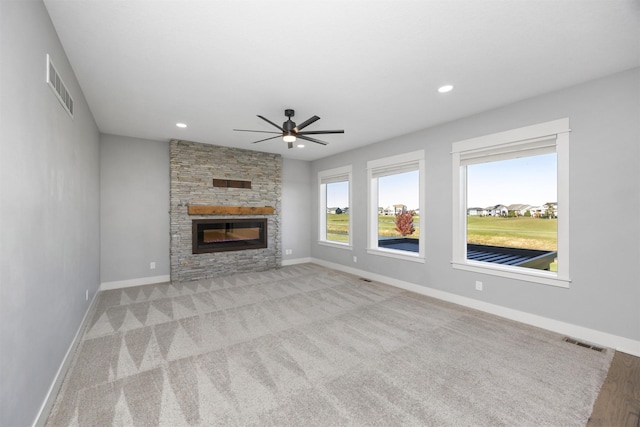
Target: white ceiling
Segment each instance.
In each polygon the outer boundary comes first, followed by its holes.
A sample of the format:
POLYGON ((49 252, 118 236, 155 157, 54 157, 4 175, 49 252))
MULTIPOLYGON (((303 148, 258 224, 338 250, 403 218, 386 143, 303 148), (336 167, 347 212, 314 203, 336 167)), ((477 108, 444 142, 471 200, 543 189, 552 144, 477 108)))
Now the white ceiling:
POLYGON ((312 160, 425 128, 640 65, 640 2, 636 0, 422 0, 418 1, 236 0, 43 0, 47 8, 101 132, 157 140, 179 139, 278 153, 290 158, 312 160), (316 114, 322 118, 305 130, 344 129, 345 134, 319 136, 328 146, 307 143, 305 148, 288 149, 280 138, 252 145, 252 141, 268 135, 232 131, 238 129, 275 130, 255 116, 260 114, 281 125, 285 108, 295 109, 297 124, 316 114), (456 88, 448 94, 437 93, 438 86, 451 83, 456 88), (188 123, 187 129, 177 129, 176 122, 188 123))

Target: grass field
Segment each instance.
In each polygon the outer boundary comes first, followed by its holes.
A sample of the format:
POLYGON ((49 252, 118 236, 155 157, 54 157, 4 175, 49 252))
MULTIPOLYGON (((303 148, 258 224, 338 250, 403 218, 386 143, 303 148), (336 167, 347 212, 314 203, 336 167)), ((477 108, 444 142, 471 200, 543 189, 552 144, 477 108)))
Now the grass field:
MULTIPOLYGON (((349 214, 327 214, 327 239, 332 241, 347 242, 348 240, 348 234, 349 214)), ((379 230, 379 236, 384 237, 402 237, 395 229, 395 216, 390 216, 380 215, 378 220, 379 230)), ((414 216, 414 225, 415 231, 410 237, 415 238, 419 238, 419 216, 414 216)))
POLYGON ((467 216, 467 243, 497 246, 557 251, 557 219, 546 219, 522 217, 515 218, 467 216))
POLYGON ((349 240, 348 234, 349 230, 349 214, 327 214, 327 240, 342 242, 348 242, 349 240))
MULTIPOLYGON (((546 250, 557 250, 557 219, 542 219, 522 217, 517 218, 487 217, 468 216, 467 220, 468 242, 478 244, 546 250)), ((329 240, 348 241, 348 234, 349 214, 327 214, 327 231, 329 240)), ((381 215, 378 222, 379 226, 379 236, 386 237, 397 237, 401 236, 395 229, 395 217, 381 215)), ((414 221, 416 231, 410 236, 416 238, 420 236, 419 217, 415 216, 414 221)))
MULTIPOLYGON (((467 229, 468 243, 496 246, 510 247, 551 251, 557 251, 557 219, 544 219, 523 217, 513 218, 467 216, 467 229)), ((327 240, 342 242, 348 242, 348 234, 349 214, 327 214, 327 240)), ((395 230, 395 216, 387 216, 381 215, 378 220, 379 232, 379 237, 400 237, 400 233, 395 230)), ((419 218, 417 215, 414 219, 414 226, 416 230, 410 237, 418 238, 420 234, 419 225, 419 218)), ((551 266, 551 271, 556 271, 557 266, 555 262, 551 266)))

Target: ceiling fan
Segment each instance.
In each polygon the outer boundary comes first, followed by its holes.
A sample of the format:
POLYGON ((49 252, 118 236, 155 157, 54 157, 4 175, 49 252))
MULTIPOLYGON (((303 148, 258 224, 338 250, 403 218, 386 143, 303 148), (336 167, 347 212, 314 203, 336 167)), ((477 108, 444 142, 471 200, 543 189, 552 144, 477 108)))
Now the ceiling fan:
POLYGON ((315 115, 298 125, 290 119, 292 118, 296 112, 292 109, 286 109, 284 113, 288 120, 284 122, 282 127, 260 115, 256 116, 277 128, 281 132, 239 129, 232 129, 236 131, 251 132, 277 134, 276 136, 271 137, 252 142, 256 143, 282 137, 283 141, 287 142, 289 149, 293 147, 293 143, 297 139, 301 139, 323 145, 327 145, 328 143, 309 136, 307 135, 330 134, 344 133, 344 130, 330 130, 302 131, 302 130, 321 118, 315 115))

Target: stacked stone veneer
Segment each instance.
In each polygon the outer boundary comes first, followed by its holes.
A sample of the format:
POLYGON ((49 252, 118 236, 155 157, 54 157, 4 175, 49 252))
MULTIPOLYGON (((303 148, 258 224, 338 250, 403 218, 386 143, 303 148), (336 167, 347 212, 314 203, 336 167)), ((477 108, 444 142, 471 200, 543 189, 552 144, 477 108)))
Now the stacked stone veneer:
POLYGON ((170 185, 171 281, 187 281, 242 272, 261 271, 280 266, 282 258, 280 246, 281 175, 282 163, 280 155, 252 151, 172 139, 170 143, 170 167, 171 181, 170 185), (257 249, 199 254, 192 254, 192 219, 214 219, 217 218, 268 218, 268 248, 257 249), (187 209, 189 205, 242 206, 271 206, 276 210, 274 215, 189 215, 187 209), (213 187, 212 178, 251 181, 251 189, 213 187))

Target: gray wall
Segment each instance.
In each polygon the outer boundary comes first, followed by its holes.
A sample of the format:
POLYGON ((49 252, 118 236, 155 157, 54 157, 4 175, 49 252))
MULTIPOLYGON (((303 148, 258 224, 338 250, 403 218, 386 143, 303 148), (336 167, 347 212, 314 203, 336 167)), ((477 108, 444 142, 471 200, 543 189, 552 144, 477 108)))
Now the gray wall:
POLYGON ((33 423, 58 370, 99 285, 99 133, 42 1, 0 1, 0 151, 0 426, 25 426, 33 423), (45 60, 49 52, 75 101, 75 119, 70 118, 45 82, 45 60), (88 289, 89 301, 84 298, 88 289))
MULTIPOLYGON (((126 281, 169 274, 169 143, 165 142, 102 134, 100 140, 101 259, 101 282, 126 281), (157 270, 149 270, 150 261, 157 261, 157 270)), ((282 257, 283 261, 310 257, 311 235, 309 231, 309 220, 311 212, 311 162, 282 158, 282 257), (292 255, 284 255, 284 249, 292 249, 292 255)))
MULTIPOLYGON (((313 162, 312 177, 321 170, 352 164, 354 201, 351 213, 355 222, 353 255, 357 255, 358 263, 354 264, 343 252, 312 242, 312 257, 408 282, 635 340, 640 340, 640 293, 638 265, 640 258, 640 129, 637 121, 640 116, 640 68, 604 78, 377 144, 313 162), (451 269, 452 192, 450 150, 453 142, 564 117, 570 118, 570 255, 572 284, 566 289, 451 269), (366 254, 366 161, 424 148, 426 160, 426 231, 426 264, 421 264, 366 254), (484 292, 474 291, 475 279, 484 281, 484 292)), ((313 206, 310 227, 314 230, 318 220, 317 187, 313 184, 311 202, 313 206)))
POLYGON ((283 261, 286 265, 286 261, 310 257, 311 237, 309 226, 309 221, 311 217, 311 194, 310 189, 314 182, 311 178, 311 162, 283 158, 282 185, 282 241, 283 261), (292 254, 285 254, 286 249, 292 249, 292 254))
POLYGON ((167 276, 170 272, 169 253, 169 141, 157 141, 102 134, 100 138, 100 232, 101 236, 100 279, 102 283, 167 276), (156 269, 149 268, 151 261, 156 263, 156 269))

